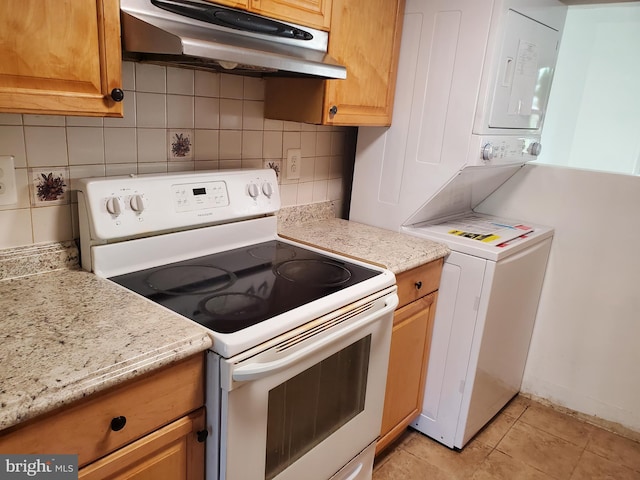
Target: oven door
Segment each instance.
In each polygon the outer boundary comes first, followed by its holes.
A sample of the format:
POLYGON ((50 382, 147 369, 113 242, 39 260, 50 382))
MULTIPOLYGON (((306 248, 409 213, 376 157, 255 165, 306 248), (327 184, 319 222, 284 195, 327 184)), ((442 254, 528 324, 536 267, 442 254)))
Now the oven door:
POLYGON ((373 459, 367 449, 379 436, 384 399, 393 314, 398 301, 395 286, 378 294, 361 300, 309 323, 261 346, 232 359, 220 359, 221 385, 220 478, 230 480, 263 479, 327 479, 350 463, 352 472, 340 471, 340 478, 358 479, 371 478, 373 459), (351 461, 364 451, 361 460, 351 461))

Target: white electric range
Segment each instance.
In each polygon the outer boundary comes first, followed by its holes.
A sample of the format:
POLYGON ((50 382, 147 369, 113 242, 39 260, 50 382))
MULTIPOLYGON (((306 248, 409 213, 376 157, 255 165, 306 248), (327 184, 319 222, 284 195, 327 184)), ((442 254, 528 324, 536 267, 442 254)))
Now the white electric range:
POLYGON ((395 278, 391 271, 279 238, 275 214, 281 206, 275 171, 268 169, 148 175, 80 180, 78 195, 82 267, 208 328, 214 344, 207 356, 207 479, 370 479, 375 445, 380 429, 393 314, 397 301, 395 278))

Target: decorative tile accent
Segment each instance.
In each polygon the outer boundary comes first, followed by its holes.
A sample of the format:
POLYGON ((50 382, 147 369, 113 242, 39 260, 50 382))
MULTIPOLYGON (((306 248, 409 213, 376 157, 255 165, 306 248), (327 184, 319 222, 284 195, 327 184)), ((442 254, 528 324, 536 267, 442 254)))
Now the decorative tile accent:
POLYGON ((193 130, 169 130, 168 141, 168 160, 193 160, 193 130))
POLYGON ((270 168, 274 170, 276 174, 279 183, 282 170, 282 161, 280 160, 265 160, 264 163, 264 168, 270 168))
POLYGON ((29 169, 29 173, 31 181, 30 185, 32 206, 37 207, 55 205, 59 205, 68 203, 69 178, 69 170, 65 167, 54 167, 50 168, 35 168, 29 169))

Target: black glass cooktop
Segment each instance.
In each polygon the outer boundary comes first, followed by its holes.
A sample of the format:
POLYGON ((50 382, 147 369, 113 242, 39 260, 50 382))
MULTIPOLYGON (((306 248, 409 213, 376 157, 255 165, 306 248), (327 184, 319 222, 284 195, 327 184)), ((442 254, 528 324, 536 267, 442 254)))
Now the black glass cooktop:
POLYGON ((380 272, 327 256, 290 244, 274 240, 267 242, 113 277, 111 280, 215 331, 223 333, 232 333, 378 275, 380 272))

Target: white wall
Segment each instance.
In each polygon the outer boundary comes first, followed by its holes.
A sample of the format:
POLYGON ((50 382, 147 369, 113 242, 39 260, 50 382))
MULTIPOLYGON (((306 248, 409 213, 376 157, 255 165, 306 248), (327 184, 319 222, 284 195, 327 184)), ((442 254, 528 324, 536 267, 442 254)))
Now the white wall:
POLYGON ((640 178, 636 177, 544 165, 527 165, 480 206, 479 211, 555 226, 555 234, 521 391, 547 399, 556 404, 617 423, 640 432, 640 216, 637 209, 640 204, 640 178))

